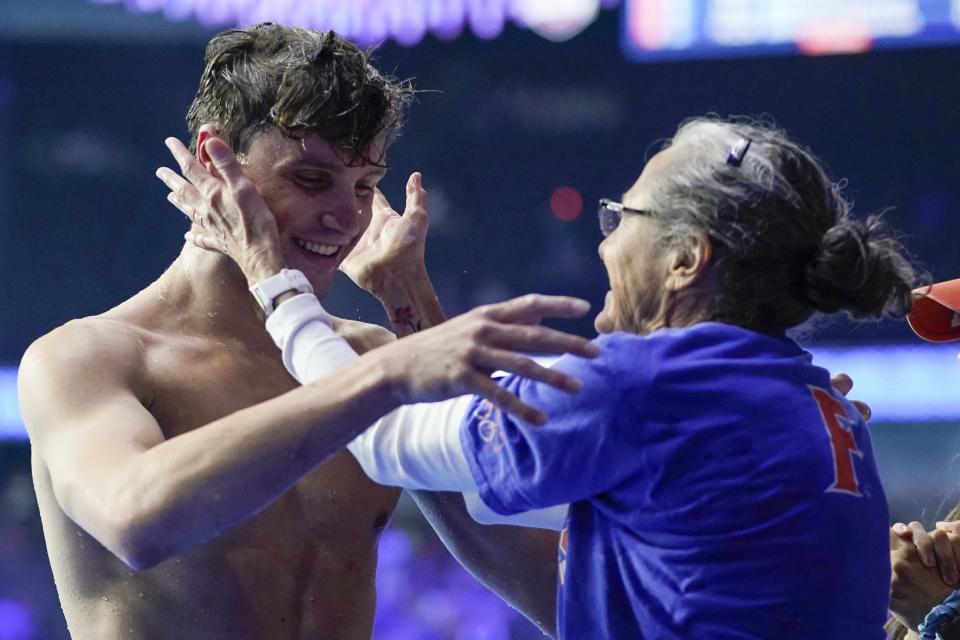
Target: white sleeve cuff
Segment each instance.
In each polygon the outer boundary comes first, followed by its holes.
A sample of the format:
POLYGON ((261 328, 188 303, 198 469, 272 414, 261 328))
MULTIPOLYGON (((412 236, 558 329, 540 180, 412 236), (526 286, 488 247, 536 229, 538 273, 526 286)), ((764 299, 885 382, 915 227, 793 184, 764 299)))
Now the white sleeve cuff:
POLYGON ((333 331, 331 318, 315 295, 304 293, 295 296, 281 303, 267 319, 266 328, 276 344, 281 349, 284 366, 295 379, 305 384, 326 376, 359 357, 347 342, 333 331))
POLYGON ((460 441, 460 427, 473 396, 463 396, 445 401, 403 406, 386 415, 347 445, 367 475, 376 483, 411 489, 439 491, 477 491, 476 486, 460 441))

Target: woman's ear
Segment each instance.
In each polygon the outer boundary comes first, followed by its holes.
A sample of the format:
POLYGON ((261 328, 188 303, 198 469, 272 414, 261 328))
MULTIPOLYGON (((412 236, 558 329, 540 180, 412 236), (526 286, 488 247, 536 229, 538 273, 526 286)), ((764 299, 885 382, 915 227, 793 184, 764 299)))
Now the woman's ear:
POLYGON ((698 232, 688 237, 684 245, 671 250, 670 260, 666 284, 667 290, 678 291, 688 288, 704 277, 711 263, 713 250, 712 242, 706 234, 698 232))

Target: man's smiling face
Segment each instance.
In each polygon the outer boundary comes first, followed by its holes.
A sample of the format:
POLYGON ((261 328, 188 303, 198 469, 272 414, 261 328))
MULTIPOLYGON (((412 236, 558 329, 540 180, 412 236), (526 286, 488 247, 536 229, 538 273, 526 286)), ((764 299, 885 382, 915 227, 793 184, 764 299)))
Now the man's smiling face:
MULTIPOLYGON (((308 133, 299 139, 287 138, 278 129, 268 129, 254 137, 242 158, 243 170, 254 183, 276 218, 282 254, 288 267, 302 270, 321 298, 327 294, 339 265, 357 242, 370 223, 375 188, 386 171, 384 167, 366 163, 348 166, 349 159, 317 133, 308 133)), ((383 141, 378 139, 366 155, 371 158, 383 158, 383 141)))

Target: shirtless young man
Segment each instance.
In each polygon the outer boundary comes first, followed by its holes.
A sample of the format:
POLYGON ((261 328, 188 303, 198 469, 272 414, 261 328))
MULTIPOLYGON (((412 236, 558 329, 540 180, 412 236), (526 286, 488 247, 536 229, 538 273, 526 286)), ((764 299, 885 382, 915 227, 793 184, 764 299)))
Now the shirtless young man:
MULTIPOLYGON (((588 342, 533 325, 544 315, 573 316, 586 312, 584 302, 566 298, 528 297, 476 310, 433 329, 382 347, 347 366, 334 378, 299 387, 285 370, 238 268, 228 259, 186 244, 172 266, 141 293, 99 316, 73 321, 38 340, 23 358, 20 376, 20 405, 33 445, 34 476, 51 563, 70 631, 76 639, 369 639, 373 622, 377 541, 395 506, 399 492, 371 483, 343 447, 369 423, 400 404, 476 392, 528 417, 533 409, 500 392, 485 374, 503 367, 568 388, 574 381, 541 369, 509 348, 593 354, 588 342)), ((216 172, 204 144, 215 130, 242 156, 244 176, 233 177, 237 198, 260 194, 275 214, 284 263, 303 272, 322 298, 337 268, 368 226, 386 147, 399 123, 406 90, 379 75, 356 48, 334 35, 263 25, 219 35, 210 42, 200 90, 188 117, 200 167, 216 172)), ((527 579, 550 586, 556 568, 548 538, 520 529, 492 527, 478 534, 454 498, 426 498, 462 561, 529 616, 551 627, 555 593, 523 591, 527 579)), ((430 324, 431 290, 418 264, 406 282, 381 280, 380 299, 394 309, 411 307, 405 322, 430 324)), ((340 324, 359 348, 389 341, 381 332, 340 324)), ((370 257, 385 248, 367 240, 353 270, 369 276, 370 257)), ((422 209, 424 195, 414 180, 408 192, 408 210, 422 209)), ((422 243, 413 215, 408 238, 422 243)))

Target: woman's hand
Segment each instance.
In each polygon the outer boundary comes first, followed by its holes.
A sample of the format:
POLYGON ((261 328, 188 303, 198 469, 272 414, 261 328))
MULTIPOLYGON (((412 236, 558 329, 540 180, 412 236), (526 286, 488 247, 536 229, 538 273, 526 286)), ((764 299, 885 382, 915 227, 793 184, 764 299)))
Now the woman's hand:
MULTIPOLYGON (((853 387, 853 381, 850 376, 844 373, 840 373, 832 377, 830 382, 834 389, 841 393, 846 398, 853 387)), ((872 415, 872 411, 866 403, 856 400, 849 400, 861 415, 864 421, 869 421, 872 415)))
POLYGON ((340 265, 340 270, 359 286, 381 300, 389 294, 389 288, 397 283, 405 283, 418 278, 426 278, 424 259, 426 237, 429 224, 427 209, 427 193, 422 184, 422 175, 416 171, 409 177, 406 187, 406 205, 402 216, 395 211, 379 189, 375 192, 370 225, 361 237, 358 243, 340 265))
POLYGON ((180 167, 182 176, 167 167, 158 168, 156 174, 171 191, 166 198, 191 220, 192 228, 184 237, 200 248, 221 253, 233 259, 239 265, 251 286, 281 271, 284 265, 280 252, 278 230, 275 218, 252 182, 244 174, 234 154, 222 139, 212 136, 203 140, 204 151, 211 159, 215 173, 207 170, 179 140, 169 137, 165 142, 180 167))

